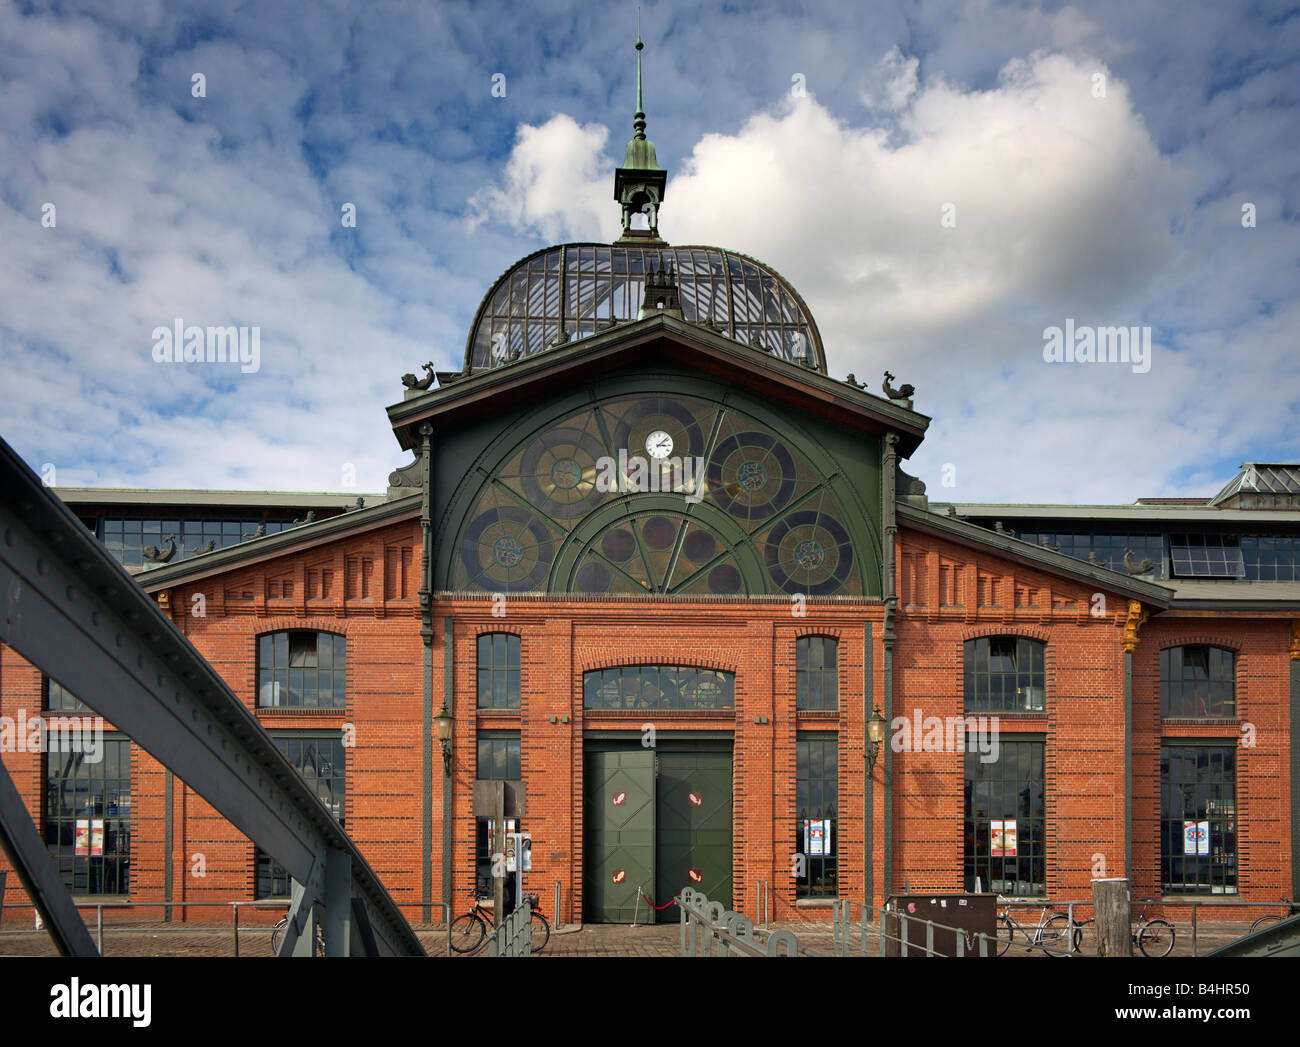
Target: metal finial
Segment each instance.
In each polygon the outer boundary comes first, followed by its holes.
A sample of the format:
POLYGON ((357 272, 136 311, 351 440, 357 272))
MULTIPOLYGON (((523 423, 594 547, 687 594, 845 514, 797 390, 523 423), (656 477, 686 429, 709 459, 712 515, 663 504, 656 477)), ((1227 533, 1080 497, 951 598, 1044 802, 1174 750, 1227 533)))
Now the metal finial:
POLYGON ((642 94, 642 76, 641 53, 644 47, 640 34, 640 7, 638 7, 638 15, 637 38, 635 46, 637 51, 637 93, 636 110, 634 118, 634 139, 645 140, 645 132, 646 122, 642 94))

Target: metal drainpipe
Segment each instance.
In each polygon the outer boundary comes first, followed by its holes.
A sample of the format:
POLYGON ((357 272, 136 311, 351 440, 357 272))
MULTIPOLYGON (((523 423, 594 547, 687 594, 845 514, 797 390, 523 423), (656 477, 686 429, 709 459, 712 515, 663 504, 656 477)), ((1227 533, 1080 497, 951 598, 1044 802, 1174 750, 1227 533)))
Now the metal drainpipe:
MULTIPOLYGON (((885 608, 882 636, 883 649, 882 664, 882 714, 887 724, 893 721, 893 649, 895 638, 895 618, 897 611, 897 597, 895 589, 894 548, 897 532, 895 505, 898 433, 890 431, 885 434, 882 468, 882 501, 884 521, 882 551, 882 586, 885 608)), ((892 892, 892 873, 894 858, 893 822, 892 745, 885 743, 882 764, 883 798, 883 849, 882 901, 892 892)))
MULTIPOLYGON (((419 598, 421 610, 421 636, 423 645, 422 748, 422 796, 421 917, 423 924, 431 923, 432 893, 432 848, 433 844, 432 807, 433 768, 432 651, 433 630, 432 625, 431 582, 432 537, 431 448, 432 426, 426 422, 419 426, 422 497, 421 525, 422 533, 422 571, 419 598)), ((444 903, 450 899, 444 896, 444 903)))

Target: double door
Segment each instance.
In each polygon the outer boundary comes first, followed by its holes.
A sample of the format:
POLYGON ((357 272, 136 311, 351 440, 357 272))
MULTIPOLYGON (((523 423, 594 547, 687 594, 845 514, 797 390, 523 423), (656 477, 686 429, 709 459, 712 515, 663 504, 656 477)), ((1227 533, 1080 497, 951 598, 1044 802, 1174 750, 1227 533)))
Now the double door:
MULTIPOLYGON (((585 758, 584 823, 584 919, 589 922, 632 923, 639 890, 660 906, 688 885, 730 908, 732 887, 732 759, 730 747, 683 744, 653 750, 641 748, 588 748, 585 758)), ((660 921, 676 921, 678 913, 672 906, 655 914, 660 921)), ((641 898, 639 922, 649 922, 647 901, 641 898)))

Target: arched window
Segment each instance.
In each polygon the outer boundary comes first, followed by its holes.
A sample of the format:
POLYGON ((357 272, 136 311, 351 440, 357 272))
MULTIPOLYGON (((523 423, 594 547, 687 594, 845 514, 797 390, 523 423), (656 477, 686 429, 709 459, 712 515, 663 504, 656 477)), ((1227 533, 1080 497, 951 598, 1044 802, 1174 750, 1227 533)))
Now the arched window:
POLYGON ((584 708, 600 710, 664 710, 706 712, 735 709, 734 673, 715 669, 666 665, 638 665, 614 667, 589 671, 584 674, 584 708))
POLYGON ((311 631, 285 631, 261 635, 258 640, 258 707, 300 707, 343 708, 346 703, 346 638, 340 635, 311 631))
POLYGON ((822 636, 804 636, 796 640, 796 710, 838 710, 838 644, 835 638, 822 636))
POLYGON ((1206 645, 1192 645, 1164 649, 1160 653, 1161 714, 1166 717, 1232 717, 1236 715, 1235 700, 1235 654, 1232 650, 1206 645))
POLYGON ((521 641, 519 636, 506 633, 480 634, 477 643, 477 705, 481 708, 521 708, 521 641))
POLYGON ((982 637, 964 642, 964 690, 966 710, 978 712, 1042 712, 1045 708, 1045 643, 1022 637, 982 637))

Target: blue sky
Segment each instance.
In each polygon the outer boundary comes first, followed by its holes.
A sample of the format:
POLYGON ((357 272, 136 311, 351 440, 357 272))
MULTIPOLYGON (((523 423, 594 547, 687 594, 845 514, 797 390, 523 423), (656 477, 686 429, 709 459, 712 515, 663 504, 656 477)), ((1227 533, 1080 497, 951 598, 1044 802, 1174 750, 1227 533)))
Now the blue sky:
MULTIPOLYGON (((916 408, 935 420, 912 464, 937 500, 1126 502, 1142 495, 1213 494, 1244 461, 1300 461, 1297 264, 1300 260, 1300 9, 1285 4, 960 2, 841 5, 659 2, 642 4, 648 131, 670 176, 660 228, 670 243, 715 243, 761 257, 797 286, 820 323, 833 375, 877 376, 886 368, 917 387, 916 408), (1151 366, 1045 364, 1042 330, 1070 319, 1079 325, 1151 327, 1151 366)), ((0 433, 36 468, 53 463, 58 485, 338 490, 350 464, 361 490, 382 490, 388 471, 404 462, 382 410, 401 397, 400 376, 432 358, 439 369, 458 369, 473 312, 494 279, 517 258, 549 242, 617 236, 611 175, 632 129, 635 3, 18 4, 0 0, 0 360, 5 378, 0 433), (260 369, 155 363, 152 331, 180 319, 196 325, 258 325, 260 369), (345 203, 356 205, 355 229, 339 222, 345 203)))

